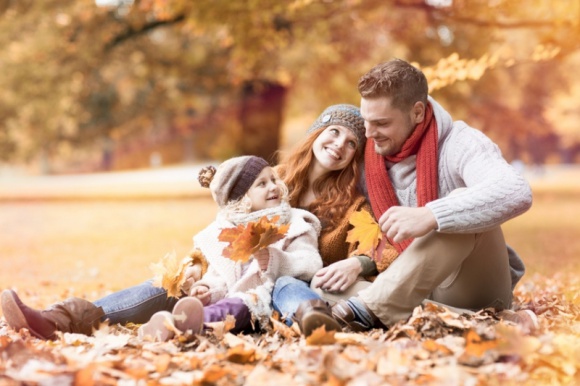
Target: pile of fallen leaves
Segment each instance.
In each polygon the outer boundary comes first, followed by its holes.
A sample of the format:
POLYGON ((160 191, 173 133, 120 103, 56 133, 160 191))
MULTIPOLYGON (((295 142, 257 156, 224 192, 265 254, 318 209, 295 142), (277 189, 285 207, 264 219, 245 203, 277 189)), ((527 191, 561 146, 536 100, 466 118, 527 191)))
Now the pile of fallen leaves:
POLYGON ((578 293, 580 286, 576 279, 536 277, 521 284, 516 288, 515 309, 532 309, 538 316, 540 328, 530 332, 513 323, 502 321, 490 310, 461 315, 434 305, 417 308, 409 319, 386 330, 374 330, 364 333, 316 331, 308 340, 300 336, 295 331, 274 319, 267 333, 252 335, 232 335, 224 325, 197 336, 180 336, 169 342, 158 343, 141 341, 136 337, 136 326, 103 326, 90 337, 76 334, 62 334, 57 341, 42 341, 33 337, 25 330, 16 332, 7 327, 4 320, 0 321, 0 385, 32 384, 53 385, 271 385, 423 385, 427 384, 458 385, 502 384, 559 385, 580 384, 580 318, 578 293))

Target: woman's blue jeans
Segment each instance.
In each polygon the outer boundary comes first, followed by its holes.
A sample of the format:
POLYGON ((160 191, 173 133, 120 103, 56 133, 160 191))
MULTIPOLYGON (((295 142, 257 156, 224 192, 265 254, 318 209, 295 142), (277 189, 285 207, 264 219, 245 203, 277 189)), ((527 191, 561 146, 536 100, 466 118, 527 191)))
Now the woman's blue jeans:
POLYGON ((112 324, 121 323, 119 324, 134 323, 140 324, 148 322, 152 315, 157 312, 162 310, 171 311, 178 299, 173 297, 168 297, 165 289, 153 286, 152 281, 147 281, 111 294, 94 302, 95 305, 101 307, 105 313, 103 321, 108 319, 112 324))
POLYGON ((320 299, 320 296, 310 288, 308 283, 290 276, 283 276, 278 278, 275 284, 272 295, 272 303, 274 310, 278 311, 285 322, 288 326, 292 326, 292 318, 300 303, 314 299, 320 299))

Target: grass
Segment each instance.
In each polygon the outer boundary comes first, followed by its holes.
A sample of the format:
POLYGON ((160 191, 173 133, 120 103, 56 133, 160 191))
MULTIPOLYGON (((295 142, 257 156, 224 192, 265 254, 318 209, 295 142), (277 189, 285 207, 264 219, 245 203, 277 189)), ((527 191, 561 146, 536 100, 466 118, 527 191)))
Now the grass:
POLYGON ((122 201, 66 201, 0 202, 0 250, 2 254, 0 261, 0 288, 14 287, 21 291, 42 294, 40 301, 50 302, 68 295, 86 297, 93 300, 107 291, 114 291, 140 282, 152 276, 149 266, 170 251, 185 255, 192 246, 192 236, 215 218, 215 203, 209 197, 191 200, 173 199, 122 201))
MULTIPOLYGON (((210 197, 192 199, 116 200, 94 201, 87 200, 67 201, 0 201, 0 289, 14 288, 33 297, 37 305, 43 306, 71 295, 85 297, 92 301, 108 292, 131 286, 151 277, 150 264, 173 250, 179 255, 185 255, 192 246, 192 236, 215 218, 216 206, 210 197)), ((578 194, 560 193, 554 189, 536 194, 532 209, 523 215, 506 223, 504 227, 507 242, 523 257, 528 269, 527 278, 537 274, 550 277, 558 273, 580 273, 580 202, 578 194)))

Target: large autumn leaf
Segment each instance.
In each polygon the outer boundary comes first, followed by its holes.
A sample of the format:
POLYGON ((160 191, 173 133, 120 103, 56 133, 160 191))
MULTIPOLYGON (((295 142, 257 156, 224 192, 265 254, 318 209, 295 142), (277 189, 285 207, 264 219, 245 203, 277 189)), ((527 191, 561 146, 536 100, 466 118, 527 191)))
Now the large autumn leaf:
POLYGON ((159 262, 150 264, 150 268, 154 274, 153 285, 167 289, 167 296, 180 297, 181 293, 181 288, 185 280, 185 271, 192 261, 192 256, 187 256, 183 258, 179 259, 174 251, 165 255, 159 262))
POLYGON ((358 244, 354 253, 363 254, 369 256, 374 257, 382 239, 382 235, 381 230, 378 224, 367 210, 361 209, 361 210, 354 212, 350 217, 349 221, 353 228, 347 232, 347 241, 353 245, 358 244))
POLYGON ((265 216, 254 222, 250 222, 245 225, 241 224, 233 228, 223 229, 218 237, 220 241, 229 243, 224 250, 223 255, 228 258, 234 261, 247 262, 252 254, 284 238, 289 227, 289 224, 277 226, 277 222, 280 216, 274 216, 271 221, 265 216))

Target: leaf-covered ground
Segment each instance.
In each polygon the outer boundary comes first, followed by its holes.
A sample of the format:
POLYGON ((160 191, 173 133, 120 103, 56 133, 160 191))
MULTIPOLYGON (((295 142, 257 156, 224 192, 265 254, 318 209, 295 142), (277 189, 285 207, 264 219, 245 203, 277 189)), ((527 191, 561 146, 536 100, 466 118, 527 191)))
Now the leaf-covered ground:
POLYGON ((217 324, 213 331, 197 336, 180 336, 171 341, 160 343, 142 341, 136 335, 136 326, 102 326, 92 337, 76 334, 62 334, 57 341, 48 342, 32 338, 27 331, 14 332, 0 321, 0 384, 85 385, 324 385, 465 385, 498 384, 560 385, 580 383, 580 329, 578 280, 563 277, 549 278, 538 276, 521 284, 516 293, 516 308, 533 310, 538 316, 541 327, 531 333, 510 322, 500 320, 492 313, 485 310, 474 315, 460 315, 432 305, 417 309, 408 321, 399 323, 388 330, 373 330, 367 333, 319 333, 307 340, 297 335, 295 330, 273 320, 270 332, 262 334, 236 336, 228 333, 225 325, 217 324))
MULTIPOLYGON (((386 385, 488 385, 503 384, 534 385, 580 385, 580 279, 580 203, 578 190, 559 193, 552 190, 535 192, 534 205, 529 212, 505 224, 506 239, 524 258, 529 271, 516 289, 514 307, 533 310, 538 316, 540 328, 530 333, 485 311, 472 315, 458 315, 438 308, 417 309, 412 317, 386 331, 376 330, 366 333, 320 334, 309 342, 274 320, 269 332, 259 335, 233 336, 225 331, 225 326, 216 326, 213 332, 191 337, 183 336, 166 343, 141 342, 135 334, 136 326, 104 326, 91 337, 66 333, 53 343, 34 339, 26 331, 14 332, 0 319, 0 385, 187 385, 386 385)), ((192 200, 171 199, 108 201, 0 201, 0 289, 15 288, 27 304, 39 309, 69 296, 78 296, 93 300, 151 277, 149 265, 171 251, 184 256, 191 248, 191 236, 215 217, 215 205, 209 197, 192 200)))

